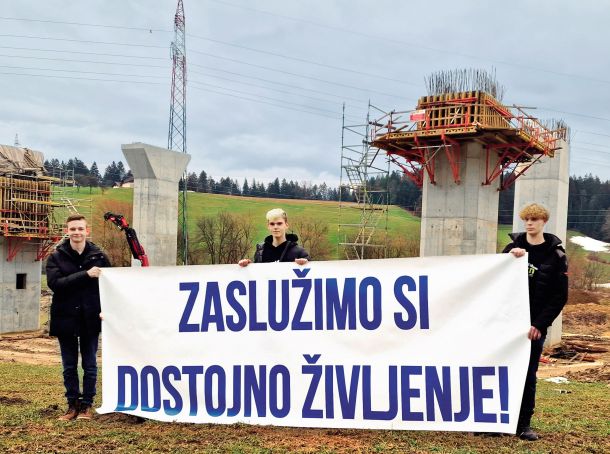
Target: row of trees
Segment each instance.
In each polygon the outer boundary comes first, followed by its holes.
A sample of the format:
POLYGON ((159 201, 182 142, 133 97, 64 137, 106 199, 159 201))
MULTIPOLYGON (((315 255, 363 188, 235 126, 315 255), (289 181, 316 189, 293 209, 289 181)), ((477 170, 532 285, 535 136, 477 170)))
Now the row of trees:
POLYGON ((97 164, 94 160, 90 168, 81 160, 76 157, 70 159, 66 162, 57 159, 45 160, 44 165, 48 175, 53 176, 63 176, 68 171, 73 173, 76 184, 80 186, 95 187, 112 187, 118 182, 122 181, 131 174, 131 171, 126 169, 122 161, 114 162, 107 166, 102 174, 99 169, 97 164))
MULTIPOLYGON (((276 178, 265 185, 263 182, 257 182, 255 178, 249 180, 245 178, 241 186, 237 180, 229 177, 224 177, 217 181, 215 180, 204 171, 200 171, 199 175, 193 172, 187 175, 187 189, 195 192, 236 195, 251 197, 285 198, 296 199, 331 200, 339 200, 339 193, 338 188, 329 187, 326 183, 319 184, 312 184, 305 182, 300 183, 290 180, 276 178)), ((182 189, 182 180, 180 183, 180 189, 182 189)))
MULTIPOLYGON (((576 230, 588 236, 610 243, 610 180, 603 182, 597 176, 587 175, 579 177, 570 177, 569 182, 568 212, 567 227, 572 230, 576 230)), ((512 224, 514 195, 514 185, 500 193, 498 222, 502 224, 512 224)))
MULTIPOLYGON (((353 200, 353 195, 344 191, 342 195, 338 187, 330 187, 326 183, 316 184, 276 178, 271 182, 266 184, 253 178, 244 180, 241 184, 235 179, 226 176, 216 180, 203 171, 198 173, 192 172, 187 175, 186 184, 188 190, 196 192, 260 197, 338 201, 341 198, 348 201, 353 200)), ((568 207, 568 228, 604 241, 610 241, 610 181, 603 182, 597 177, 588 175, 583 177, 570 177, 568 207)), ((49 174, 59 171, 73 170, 76 182, 79 186, 112 186, 130 176, 131 172, 127 170, 121 161, 113 162, 101 173, 95 161, 89 168, 81 159, 75 157, 66 162, 53 159, 44 162, 49 174)), ((369 180, 370 187, 375 190, 389 189, 389 204, 400 206, 416 214, 421 213, 421 189, 399 171, 393 171, 387 176, 378 176, 369 180)), ((512 224, 514 193, 514 185, 500 193, 498 221, 502 224, 512 224)), ((180 189, 184 182, 180 181, 180 189)))

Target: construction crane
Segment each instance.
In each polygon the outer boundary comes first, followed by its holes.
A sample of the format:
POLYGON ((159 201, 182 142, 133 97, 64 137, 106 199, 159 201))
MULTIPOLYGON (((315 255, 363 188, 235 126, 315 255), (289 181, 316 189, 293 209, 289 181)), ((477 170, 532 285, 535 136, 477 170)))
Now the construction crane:
POLYGON ((141 262, 141 266, 145 267, 149 266, 148 258, 143 247, 139 241, 135 230, 130 227, 124 216, 110 212, 106 212, 104 215, 104 219, 115 224, 119 230, 125 231, 127 241, 133 257, 141 262))

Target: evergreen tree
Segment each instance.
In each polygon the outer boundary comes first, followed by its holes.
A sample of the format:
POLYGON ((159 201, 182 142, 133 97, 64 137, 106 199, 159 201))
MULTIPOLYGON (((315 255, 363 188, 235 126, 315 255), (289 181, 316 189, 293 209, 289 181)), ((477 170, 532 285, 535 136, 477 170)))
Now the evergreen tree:
POLYGON ((202 170, 199 175, 197 185, 197 191, 200 192, 208 192, 208 181, 206 172, 202 170))
POLYGON ((98 169, 97 163, 94 161, 91 166, 89 173, 89 186, 99 186, 101 180, 101 176, 98 169))
POLYGON ((187 179, 187 190, 194 191, 196 191, 198 187, 198 177, 196 173, 192 172, 188 174, 187 179))
POLYGON ((126 173, 126 171, 122 161, 120 161, 116 164, 116 168, 118 175, 118 179, 119 181, 123 179, 126 173))
POLYGON ((268 196, 271 197, 279 197, 281 193, 280 189, 280 185, 279 178, 276 177, 274 181, 268 184, 267 191, 268 196))
POLYGON ((112 161, 112 163, 106 167, 103 177, 103 186, 113 186, 115 182, 120 181, 120 174, 117 168, 117 165, 115 161, 112 161))

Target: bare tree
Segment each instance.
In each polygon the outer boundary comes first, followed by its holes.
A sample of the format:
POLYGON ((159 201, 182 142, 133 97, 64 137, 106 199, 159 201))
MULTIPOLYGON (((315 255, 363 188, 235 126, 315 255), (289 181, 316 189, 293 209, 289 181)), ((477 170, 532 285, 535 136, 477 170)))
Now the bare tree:
POLYGON ((133 207, 131 203, 122 201, 107 199, 103 199, 95 208, 93 215, 93 219, 89 220, 92 230, 92 240, 107 254, 112 265, 121 267, 131 265, 131 253, 124 233, 118 229, 110 222, 105 221, 103 217, 104 213, 111 212, 122 215, 129 220, 132 216, 133 207))
POLYGON ((602 236, 602 240, 605 241, 610 241, 610 209, 606 209, 605 212, 604 218, 604 222, 601 229, 602 236))
POLYGON ((197 231, 194 237, 196 244, 192 253, 194 258, 201 262, 208 264, 223 264, 236 263, 241 259, 247 256, 253 245, 254 224, 250 218, 222 211, 215 216, 205 216, 196 221, 197 231))
POLYGON ((290 222, 291 229, 298 235, 300 244, 308 251, 312 260, 328 260, 331 255, 331 245, 328 236, 328 223, 315 219, 308 219, 296 218, 296 220, 290 222))
MULTIPOLYGON (((386 241, 386 248, 380 247, 371 247, 365 249, 365 258, 369 259, 394 258, 419 257, 419 241, 415 239, 403 237, 391 236, 386 241)), ((374 237, 371 243, 378 244, 383 244, 383 239, 378 237, 374 237)))

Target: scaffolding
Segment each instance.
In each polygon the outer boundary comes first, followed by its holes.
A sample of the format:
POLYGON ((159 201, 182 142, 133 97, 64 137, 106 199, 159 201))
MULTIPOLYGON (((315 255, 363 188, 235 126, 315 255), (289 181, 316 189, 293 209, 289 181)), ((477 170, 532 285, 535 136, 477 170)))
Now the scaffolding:
POLYGON ((445 155, 451 167, 454 183, 461 184, 460 165, 461 143, 465 141, 473 141, 485 146, 486 177, 482 184, 488 185, 500 177, 500 190, 505 189, 532 165, 544 156, 553 157, 559 140, 566 138, 567 128, 559 122, 551 129, 519 107, 502 105, 494 96, 482 91, 467 91, 420 97, 415 111, 391 112, 372 122, 371 145, 384 150, 392 162, 399 166, 420 188, 426 175, 431 184, 435 184, 435 160, 445 155))
POLYGON ((387 250, 387 227, 389 196, 388 186, 389 182, 389 161, 377 147, 371 146, 371 131, 370 114, 372 109, 378 112, 385 113, 369 103, 365 124, 345 125, 345 104, 343 108, 341 158, 341 164, 339 218, 339 246, 346 259, 385 258, 387 250), (379 184, 385 186, 380 189, 379 184))
POLYGON ((3 171, 0 175, 0 235, 5 239, 7 246, 7 260, 12 261, 26 244, 34 245, 36 249, 36 260, 43 260, 52 250, 55 245, 64 238, 64 221, 69 214, 80 213, 91 212, 91 203, 84 199, 76 199, 68 197, 65 189, 73 184, 73 173, 65 173, 62 178, 44 175, 35 172, 29 173, 3 171))

